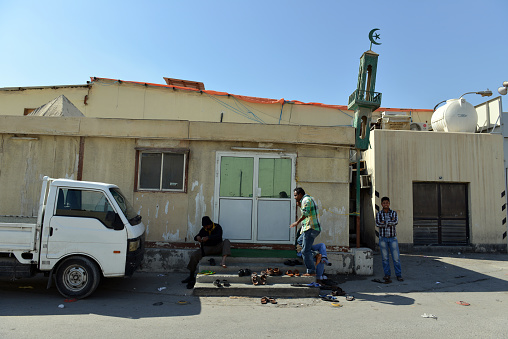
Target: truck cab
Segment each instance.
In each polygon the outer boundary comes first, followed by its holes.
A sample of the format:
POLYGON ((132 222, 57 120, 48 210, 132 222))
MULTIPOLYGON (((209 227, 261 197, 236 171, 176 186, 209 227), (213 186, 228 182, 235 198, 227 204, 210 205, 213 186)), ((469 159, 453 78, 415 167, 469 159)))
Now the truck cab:
MULTIPOLYGON (((25 228, 24 235, 26 239, 16 241, 23 244, 23 249, 9 249, 20 264, 31 265, 30 274, 41 272, 48 272, 51 280, 53 275, 57 289, 63 296, 70 297, 83 298, 91 294, 97 287, 101 278, 131 276, 143 261, 145 228, 139 216, 117 186, 111 184, 44 177, 41 192, 38 217, 31 235, 26 230, 27 224, 23 224, 25 228)), ((0 251, 7 246, 0 241, 0 251)))

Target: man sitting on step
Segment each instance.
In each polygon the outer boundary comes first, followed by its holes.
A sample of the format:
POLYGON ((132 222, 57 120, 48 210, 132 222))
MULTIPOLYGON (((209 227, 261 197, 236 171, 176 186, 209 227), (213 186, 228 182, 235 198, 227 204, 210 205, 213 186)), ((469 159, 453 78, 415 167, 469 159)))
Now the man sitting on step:
POLYGON ((187 288, 190 289, 194 287, 196 279, 195 277, 195 273, 200 260, 205 256, 214 254, 222 256, 221 266, 226 269, 226 256, 231 255, 230 246, 230 241, 227 239, 222 240, 223 231, 220 225, 212 222, 208 216, 204 216, 202 219, 202 227, 198 234, 194 238, 194 240, 200 243, 200 248, 192 253, 187 267, 190 272, 190 276, 183 280, 182 283, 187 283, 187 288))

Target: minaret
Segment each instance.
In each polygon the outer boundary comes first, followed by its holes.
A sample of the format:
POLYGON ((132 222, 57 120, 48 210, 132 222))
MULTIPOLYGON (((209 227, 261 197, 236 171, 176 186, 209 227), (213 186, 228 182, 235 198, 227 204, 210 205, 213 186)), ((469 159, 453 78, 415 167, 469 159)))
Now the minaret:
POLYGON ((381 45, 374 40, 379 38, 379 34, 373 34, 378 30, 377 28, 370 31, 369 38, 371 42, 370 49, 362 54, 360 61, 360 65, 358 78, 357 89, 349 96, 348 107, 349 110, 355 110, 355 117, 354 121, 355 133, 356 165, 356 248, 360 248, 360 226, 361 214, 360 192, 361 186, 360 182, 361 176, 361 151, 367 150, 369 146, 370 124, 373 111, 380 107, 381 101, 381 93, 376 93, 375 88, 378 54, 371 50, 372 44, 381 45))
POLYGON ((357 89, 349 96, 348 109, 355 110, 355 115, 354 126, 356 129, 355 148, 362 150, 366 150, 369 144, 370 124, 373 111, 380 107, 381 101, 381 93, 376 93, 375 88, 378 54, 370 50, 364 52, 360 59, 360 64, 357 89))

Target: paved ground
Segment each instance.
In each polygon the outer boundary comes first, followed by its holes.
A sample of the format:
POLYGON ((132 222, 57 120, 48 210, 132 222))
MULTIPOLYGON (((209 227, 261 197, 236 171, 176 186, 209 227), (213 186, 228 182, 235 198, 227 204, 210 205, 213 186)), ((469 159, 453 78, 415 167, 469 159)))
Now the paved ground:
POLYGON ((431 336, 438 338, 508 338, 508 254, 469 254, 448 254, 402 255, 404 281, 385 285, 372 282, 373 278, 382 278, 380 256, 375 254, 375 276, 363 277, 342 275, 333 277, 346 292, 355 297, 355 301, 346 301, 344 297, 338 297, 339 307, 317 298, 279 299, 277 304, 261 305, 259 298, 225 297, 193 297, 180 281, 186 274, 136 273, 131 279, 106 279, 90 298, 69 303, 65 302, 55 289, 46 290, 46 279, 40 278, 14 281, 0 280, 0 338, 68 337, 81 338, 99 337, 122 338, 146 338, 150 337, 193 338, 202 336, 228 338, 287 337, 294 338, 352 336, 361 338, 402 337, 423 338, 431 336), (459 305, 459 301, 468 302, 470 306, 459 305), (423 318, 424 313, 436 318, 423 318))

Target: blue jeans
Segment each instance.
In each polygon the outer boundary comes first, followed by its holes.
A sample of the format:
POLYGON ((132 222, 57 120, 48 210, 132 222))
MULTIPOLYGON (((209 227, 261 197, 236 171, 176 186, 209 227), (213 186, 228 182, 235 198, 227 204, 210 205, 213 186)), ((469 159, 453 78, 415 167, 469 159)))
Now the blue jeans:
POLYGON ((315 264, 313 259, 312 248, 313 243, 315 239, 321 232, 313 229, 309 229, 301 234, 297 241, 302 247, 302 255, 304 263, 307 269, 306 273, 311 274, 316 274, 316 269, 315 264))
POLYGON ((389 258, 389 254, 388 251, 390 251, 392 257, 395 274, 397 277, 401 277, 401 270, 400 255, 397 238, 393 237, 388 238, 386 237, 379 237, 379 245, 382 257, 382 263, 383 267, 384 275, 389 277, 391 274, 389 258))

